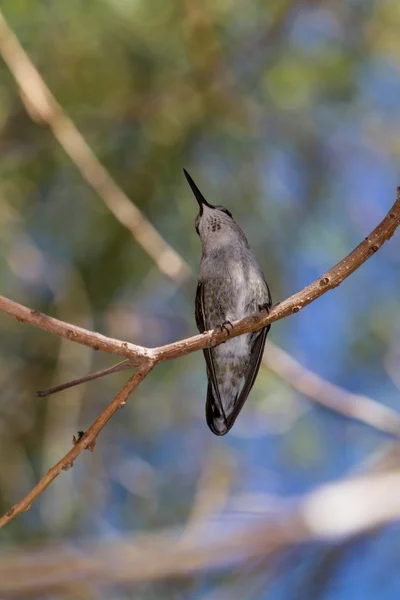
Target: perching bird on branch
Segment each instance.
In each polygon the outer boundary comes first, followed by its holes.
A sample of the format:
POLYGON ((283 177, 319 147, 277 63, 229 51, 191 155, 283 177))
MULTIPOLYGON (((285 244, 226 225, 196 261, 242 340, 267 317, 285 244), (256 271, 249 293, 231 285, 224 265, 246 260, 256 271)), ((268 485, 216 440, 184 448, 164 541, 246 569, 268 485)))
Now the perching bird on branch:
MULTIPOLYGON (((243 232, 226 208, 209 204, 205 199, 188 173, 184 170, 185 175, 200 207, 200 211, 196 219, 196 229, 202 243, 202 253, 195 305, 195 313, 197 326, 200 332, 217 328, 228 330, 232 321, 238 320, 263 309, 269 310, 271 306, 271 297, 267 283, 243 232)), ((206 406, 206 419, 211 431, 217 435, 224 435, 231 429, 251 390, 258 372, 264 349, 266 337, 270 327, 269 325, 257 332, 249 333, 227 340, 223 345, 203 350, 206 361, 208 382, 206 406)), ((132 366, 129 359, 112 367, 60 385, 49 389, 37 392, 39 396, 45 396, 132 366)))
MULTIPOLYGON (((195 314, 197 326, 200 332, 217 328, 229 330, 230 323, 264 309, 269 310, 271 306, 271 297, 268 285, 244 234, 228 210, 220 205, 214 206, 207 202, 186 170, 183 171, 201 209, 195 221, 196 230, 202 242, 202 252, 195 305, 195 314)), ((247 398, 257 376, 264 349, 266 337, 270 327, 269 325, 254 333, 249 333, 230 339, 218 346, 203 350, 207 368, 208 386, 206 404, 206 422, 215 435, 224 435, 231 429, 247 398)))

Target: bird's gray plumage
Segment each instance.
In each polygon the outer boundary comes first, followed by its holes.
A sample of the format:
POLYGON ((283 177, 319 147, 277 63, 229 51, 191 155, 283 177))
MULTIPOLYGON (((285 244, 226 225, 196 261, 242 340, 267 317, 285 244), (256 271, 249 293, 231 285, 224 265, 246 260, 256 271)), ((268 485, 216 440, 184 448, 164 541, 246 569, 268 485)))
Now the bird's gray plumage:
MULTIPOLYGON (((225 323, 235 321, 262 309, 270 310, 271 298, 267 283, 244 234, 227 209, 221 206, 213 206, 206 201, 188 173, 184 170, 188 182, 199 204, 200 212, 196 219, 196 228, 202 243, 202 252, 195 306, 196 323, 200 332, 220 327, 225 323)), ((224 435, 230 430, 243 406, 253 385, 258 372, 269 326, 255 333, 249 333, 230 339, 217 347, 203 350, 207 367, 208 385, 206 404, 206 419, 211 431, 217 435, 224 435)))

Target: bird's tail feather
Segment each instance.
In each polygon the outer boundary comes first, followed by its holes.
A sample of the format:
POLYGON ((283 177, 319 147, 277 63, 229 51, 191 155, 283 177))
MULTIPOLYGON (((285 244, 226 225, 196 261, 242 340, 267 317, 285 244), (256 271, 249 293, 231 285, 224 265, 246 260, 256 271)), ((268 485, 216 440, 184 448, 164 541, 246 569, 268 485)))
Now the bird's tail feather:
POLYGON ((211 382, 209 382, 207 390, 206 407, 206 421, 211 431, 216 435, 221 436, 226 434, 230 430, 233 425, 237 415, 236 414, 231 421, 224 411, 221 415, 220 403, 216 397, 211 382))

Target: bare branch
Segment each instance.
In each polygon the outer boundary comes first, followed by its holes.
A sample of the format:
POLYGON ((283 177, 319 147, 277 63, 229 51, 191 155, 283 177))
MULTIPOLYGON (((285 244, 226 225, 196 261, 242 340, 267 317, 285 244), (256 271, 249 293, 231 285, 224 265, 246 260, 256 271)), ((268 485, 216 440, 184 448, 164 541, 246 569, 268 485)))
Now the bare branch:
POLYGON ((127 399, 130 394, 140 383, 147 375, 152 368, 151 364, 144 364, 138 368, 125 385, 87 430, 78 440, 74 440, 74 444, 70 451, 54 466, 47 473, 40 481, 25 497, 6 512, 4 516, 0 518, 0 528, 18 515, 28 510, 33 502, 52 482, 61 473, 70 469, 78 456, 86 449, 93 450, 98 435, 103 428, 115 412, 125 404, 127 399))
POLYGON ((152 360, 152 350, 126 342, 107 337, 101 334, 87 330, 49 316, 34 309, 29 308, 0 295, 0 310, 13 316, 21 323, 28 323, 38 327, 65 339, 88 346, 96 350, 100 350, 128 358, 136 364, 148 360, 152 360))
MULTIPOLYGON (((234 337, 250 331, 257 331, 266 325, 284 318, 299 311, 328 291, 338 286, 368 259, 379 250, 383 243, 391 238, 400 223, 400 186, 397 190, 397 198, 393 206, 379 225, 348 255, 341 261, 320 277, 300 291, 273 307, 269 313, 263 312, 255 314, 233 323, 228 337, 234 337)), ((215 330, 180 341, 153 349, 153 357, 156 362, 163 362, 192 352, 219 344, 227 338, 227 334, 219 330, 215 330)))
POLYGON ((150 362, 154 364, 177 358, 202 349, 220 344, 229 337, 235 337, 251 331, 257 331, 266 325, 296 313, 328 291, 338 286, 376 252, 394 233, 400 222, 400 188, 398 188, 396 201, 381 223, 345 258, 320 277, 300 291, 273 307, 269 313, 263 311, 234 322, 229 333, 217 329, 166 345, 151 349, 121 341, 65 323, 0 296, 0 309, 21 321, 32 324, 70 340, 87 345, 95 349, 100 349, 129 358, 137 363, 150 362))
POLYGON ((160 271, 179 285, 191 279, 190 268, 176 251, 162 238, 158 232, 115 182, 97 158, 73 122, 64 112, 52 94, 6 21, 0 9, 0 51, 4 60, 19 86, 22 99, 30 116, 39 122, 47 124, 65 151, 76 165, 87 183, 95 190, 115 216, 132 234, 137 241, 155 262, 160 271))
MULTIPOLYGON (((122 355, 132 352, 133 357, 143 364, 107 408, 94 423, 84 437, 41 481, 24 499, 7 512, 0 521, 0 527, 29 507, 33 500, 47 487, 66 465, 70 465, 77 455, 92 442, 110 417, 155 364, 183 356, 195 351, 219 344, 227 338, 227 334, 218 329, 167 345, 152 349, 145 348, 118 341, 71 325, 44 315, 0 296, 0 309, 22 320, 71 340, 71 331, 76 332, 72 337, 75 341, 122 355)), ((264 311, 235 322, 230 330, 229 337, 234 337, 250 331, 256 331, 268 324, 297 312, 331 289, 337 286, 371 256, 392 236, 400 222, 400 188, 398 188, 396 202, 383 220, 365 240, 345 258, 321 277, 300 291, 276 306, 268 314, 264 311)))
POLYGON ((116 340, 72 325, 50 317, 0 296, 0 309, 23 322, 30 323, 57 335, 95 348, 130 358, 140 363, 144 361, 164 362, 202 349, 220 344, 228 338, 235 337, 251 331, 257 331, 266 325, 282 319, 297 312, 330 290, 338 286, 376 252, 385 242, 391 238, 400 223, 400 188, 399 186, 395 203, 380 224, 345 258, 320 277, 300 291, 274 306, 269 313, 263 311, 234 322, 228 334, 224 331, 216 329, 169 344, 151 349, 116 340))
POLYGON ((275 345, 269 344, 264 354, 264 364, 300 393, 313 399, 324 407, 342 414, 348 417, 370 425, 385 432, 400 436, 400 414, 394 410, 367 396, 352 393, 322 378, 296 361, 292 356, 275 345))
POLYGON ((120 371, 130 369, 135 367, 135 363, 130 360, 126 360, 121 362, 120 362, 115 365, 105 369, 91 373, 83 377, 73 380, 71 380, 63 384, 61 384, 45 390, 39 390, 36 394, 40 397, 44 397, 82 384, 120 371))
POLYGON ((251 331, 257 331, 266 325, 296 313, 328 291, 338 286, 380 248, 394 233, 400 222, 400 188, 398 188, 396 201, 386 216, 370 235, 363 240, 349 255, 316 280, 292 296, 273 307, 269 313, 263 311, 234 322, 229 333, 216 329, 169 344, 152 349, 139 346, 106 337, 101 334, 89 331, 55 319, 0 296, 0 309, 21 321, 32 324, 65 338, 102 350, 130 358, 140 363, 145 361, 162 362, 183 356, 201 349, 218 345, 230 337, 235 337, 251 331))

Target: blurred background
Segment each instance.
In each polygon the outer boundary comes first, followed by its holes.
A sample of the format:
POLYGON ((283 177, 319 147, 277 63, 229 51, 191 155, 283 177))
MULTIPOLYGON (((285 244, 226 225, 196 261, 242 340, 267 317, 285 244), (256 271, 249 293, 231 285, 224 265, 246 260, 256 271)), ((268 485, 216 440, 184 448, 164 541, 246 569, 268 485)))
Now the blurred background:
MULTIPOLYGON (((187 168, 208 201, 227 206, 245 232, 269 282, 275 303, 302 288, 350 252, 381 220, 395 200, 400 152, 400 4, 395 0, 251 0, 205 0, 70 0, 66 2, 3 0, 3 14, 54 95, 115 181, 197 275, 201 244, 194 228, 197 206, 181 170, 187 168)), ((391 438, 385 433, 322 408, 263 366, 251 395, 233 430, 224 438, 213 437, 204 420, 206 377, 202 353, 195 353, 157 367, 100 434, 94 453, 84 453, 69 472, 62 474, 26 513, 0 531, 2 550, 47 547, 52 543, 78 544, 82 539, 107 540, 225 514, 235 497, 293 496, 350 473, 391 438)), ((161 345, 196 333, 194 314, 195 278, 166 276, 94 190, 45 124, 40 123, 26 96, 21 97, 12 73, 0 62, 0 279, 4 296, 80 326, 143 345, 161 345)), ((3 512, 22 497, 70 448, 73 434, 87 428, 129 377, 126 371, 47 398, 36 398, 36 391, 114 364, 117 358, 61 339, 0 313, 0 505, 3 512)), ((269 338, 311 371, 349 391, 366 395, 395 410, 400 407, 400 236, 396 237, 339 287, 294 316, 272 325, 269 338)), ((336 550, 308 545, 276 561, 135 586, 62 589, 37 596, 42 598, 185 599, 400 598, 399 528, 394 525, 336 550)))

